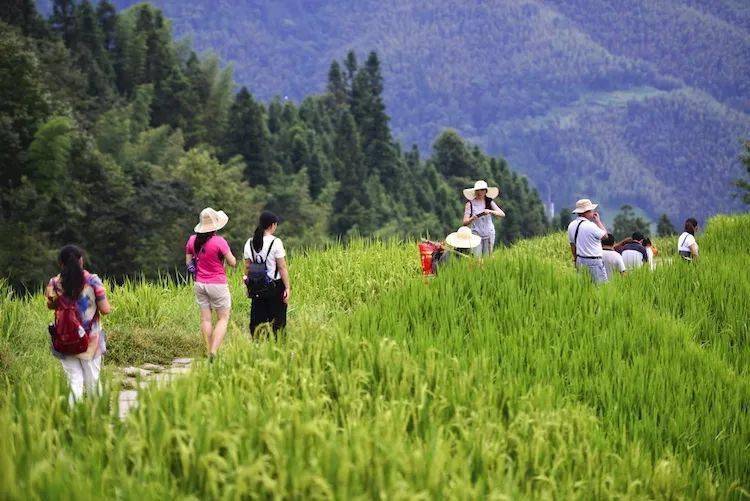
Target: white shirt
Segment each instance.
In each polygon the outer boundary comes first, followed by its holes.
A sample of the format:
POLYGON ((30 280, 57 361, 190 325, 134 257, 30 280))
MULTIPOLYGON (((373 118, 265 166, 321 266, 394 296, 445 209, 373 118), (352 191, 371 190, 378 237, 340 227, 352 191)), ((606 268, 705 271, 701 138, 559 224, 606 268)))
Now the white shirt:
POLYGON ((678 252, 690 252, 690 246, 695 244, 697 248, 697 242, 694 236, 687 232, 683 232, 678 239, 678 252))
POLYGON ((626 271, 625 263, 624 263, 623 258, 619 253, 613 250, 604 249, 602 257, 604 265, 607 271, 608 277, 612 277, 616 275, 626 271))
POLYGON ((654 254, 652 248, 649 246, 647 246, 646 249, 648 256, 648 260, 651 271, 655 270, 656 264, 654 260, 654 254))
POLYGON ((277 237, 270 235, 263 236, 263 245, 260 252, 256 253, 252 247, 252 236, 245 244, 243 253, 244 259, 251 260, 262 261, 265 259, 268 277, 273 280, 280 278, 276 276, 276 271, 277 267, 276 260, 286 257, 286 253, 282 241, 277 237), (273 241, 273 247, 270 246, 273 241))
POLYGON ((625 250, 622 252, 622 256, 626 269, 631 270, 643 266, 643 255, 639 252, 635 250, 625 250))
POLYGON ((578 256, 601 257, 603 252, 601 244, 601 238, 606 235, 606 231, 600 228, 594 223, 582 217, 579 217, 569 224, 568 229, 569 242, 576 245, 576 253, 578 256), (577 242, 574 241, 575 233, 580 221, 580 226, 578 233, 577 242))

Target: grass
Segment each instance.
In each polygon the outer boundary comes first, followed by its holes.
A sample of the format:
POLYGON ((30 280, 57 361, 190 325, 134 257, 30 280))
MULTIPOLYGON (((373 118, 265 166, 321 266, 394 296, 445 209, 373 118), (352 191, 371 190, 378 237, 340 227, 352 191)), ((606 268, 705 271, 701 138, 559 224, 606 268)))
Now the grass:
MULTIPOLYGON (((8 389, 1 403, 0 466, 0 498, 25 499, 118 497, 123 499, 296 497, 301 498, 686 498, 723 499, 750 496, 750 407, 748 324, 750 216, 716 217, 699 240, 704 255, 697 265, 679 263, 634 273, 597 289, 571 270, 562 234, 523 242, 480 264, 463 261, 429 282, 417 275, 418 257, 413 244, 366 242, 297 257, 292 261, 293 293, 289 332, 283 342, 250 342, 245 335, 247 308, 236 274, 232 277, 234 308, 228 342, 216 364, 198 363, 190 377, 142 393, 142 404, 122 423, 116 417, 114 390, 69 409, 65 382, 47 351, 44 324, 49 315, 38 297, 22 300, 1 296, 2 369, 8 389)), ((111 333, 109 363, 155 360, 201 350, 191 289, 176 283, 151 284, 135 283, 113 290, 111 298, 116 309, 105 325, 111 333)), ((667 255, 675 244, 673 239, 657 243, 667 255)))

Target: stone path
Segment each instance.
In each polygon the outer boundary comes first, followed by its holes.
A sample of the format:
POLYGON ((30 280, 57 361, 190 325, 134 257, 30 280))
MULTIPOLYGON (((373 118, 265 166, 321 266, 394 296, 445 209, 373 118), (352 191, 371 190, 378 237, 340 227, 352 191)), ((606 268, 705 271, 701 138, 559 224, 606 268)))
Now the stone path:
POLYGON ((175 358, 169 366, 147 363, 137 367, 131 366, 118 369, 123 378, 121 382, 122 390, 118 393, 119 417, 122 421, 133 408, 137 406, 138 391, 146 387, 151 384, 165 384, 169 382, 179 375, 183 375, 189 372, 193 361, 193 358, 175 358))

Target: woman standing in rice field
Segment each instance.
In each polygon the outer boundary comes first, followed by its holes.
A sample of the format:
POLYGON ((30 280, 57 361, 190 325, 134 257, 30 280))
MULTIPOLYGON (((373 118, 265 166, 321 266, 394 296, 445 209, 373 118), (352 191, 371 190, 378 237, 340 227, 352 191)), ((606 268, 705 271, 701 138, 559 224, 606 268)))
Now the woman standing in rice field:
POLYGON ((274 235, 278 226, 279 220, 277 216, 271 212, 265 211, 260 214, 258 225, 252 237, 245 243, 243 256, 245 260, 246 270, 245 282, 251 302, 250 325, 250 333, 253 337, 257 328, 260 324, 270 323, 275 334, 286 325, 288 304, 291 292, 290 281, 287 266, 285 249, 282 241, 274 235))
POLYGON ((194 228, 195 234, 190 237, 185 248, 187 269, 195 275, 194 289, 197 303, 200 309, 200 325, 209 358, 213 359, 221 344, 226 333, 231 309, 231 296, 229 291, 224 263, 234 267, 237 263, 226 240, 216 233, 227 224, 229 217, 222 211, 217 211, 209 207, 201 211, 199 224, 194 228), (212 324, 212 311, 216 313, 217 319, 215 325, 212 324))
POLYGON ((684 232, 678 237, 678 252, 684 261, 691 261, 699 257, 698 245, 695 236, 695 234, 698 228, 698 223, 696 219, 691 217, 686 220, 684 226, 684 232))
POLYGON ((489 187, 485 181, 480 180, 475 183, 474 188, 467 188, 463 192, 468 201, 465 205, 465 209, 463 219, 463 225, 470 227, 473 233, 481 238, 481 245, 476 247, 475 251, 478 256, 491 254, 493 250, 495 239, 495 231, 492 216, 503 217, 506 215, 493 200, 499 195, 499 188, 495 187, 489 187))
POLYGON ((60 360, 71 387, 71 396, 74 401, 83 397, 84 389, 88 392, 97 392, 102 356, 106 350, 105 335, 101 327, 100 316, 109 314, 111 310, 102 281, 98 276, 84 269, 84 252, 75 245, 67 245, 60 250, 58 261, 61 273, 52 278, 45 290, 47 308, 55 310, 55 323, 49 328, 52 339, 52 354, 60 360))

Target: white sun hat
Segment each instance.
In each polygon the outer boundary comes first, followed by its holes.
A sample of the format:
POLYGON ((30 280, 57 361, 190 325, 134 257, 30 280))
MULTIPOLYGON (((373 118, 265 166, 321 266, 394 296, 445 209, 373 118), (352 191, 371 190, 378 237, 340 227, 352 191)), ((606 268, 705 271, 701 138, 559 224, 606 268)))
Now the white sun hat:
POLYGON ((449 234, 446 238, 446 243, 452 247, 457 248, 470 249, 478 246, 481 242, 481 237, 472 233, 471 229, 466 226, 462 226, 456 232, 449 234))
POLYGON ((584 213, 591 210, 595 210, 599 205, 592 203, 590 199, 581 199, 576 202, 576 208, 571 212, 578 214, 584 213))
POLYGON ((492 199, 496 198, 499 194, 499 187, 489 187, 485 180, 480 180, 475 183, 474 188, 468 188, 463 190, 463 194, 468 200, 472 200, 475 198, 477 190, 487 190, 486 196, 492 199))
POLYGON ((225 226, 229 219, 224 211, 217 211, 209 207, 202 210, 200 216, 200 223, 193 229, 197 233, 207 233, 217 231, 225 226))

